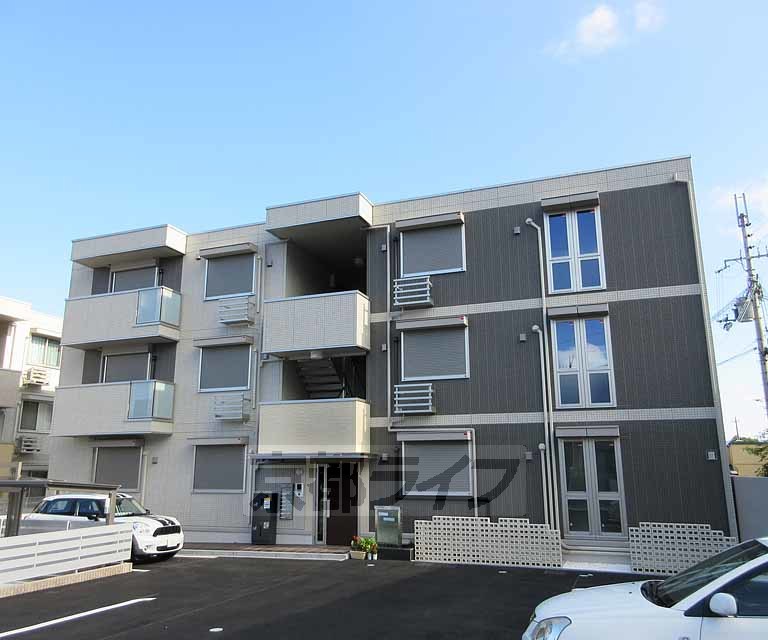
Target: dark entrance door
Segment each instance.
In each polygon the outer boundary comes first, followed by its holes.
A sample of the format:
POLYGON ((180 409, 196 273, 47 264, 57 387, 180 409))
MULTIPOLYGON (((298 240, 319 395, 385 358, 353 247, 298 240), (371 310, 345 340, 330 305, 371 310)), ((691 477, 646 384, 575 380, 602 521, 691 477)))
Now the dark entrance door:
POLYGON ((329 502, 329 516, 327 520, 327 531, 326 544, 335 545, 345 546, 349 544, 353 536, 357 535, 357 498, 358 478, 357 463, 347 462, 327 464, 327 495, 329 502))

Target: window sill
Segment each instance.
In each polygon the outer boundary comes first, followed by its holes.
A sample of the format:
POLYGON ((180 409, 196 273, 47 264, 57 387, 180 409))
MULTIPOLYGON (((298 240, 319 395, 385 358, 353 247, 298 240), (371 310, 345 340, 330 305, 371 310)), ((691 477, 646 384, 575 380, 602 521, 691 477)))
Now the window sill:
POLYGON ((610 404, 582 405, 570 405, 562 406, 556 405, 554 410, 565 410, 563 411, 572 410, 599 409, 616 409, 616 403, 612 403, 610 404))
POLYGON ((551 291, 553 290, 548 291, 548 296, 554 296, 572 294, 585 293, 601 291, 604 291, 608 288, 605 286, 601 286, 599 287, 595 287, 574 289, 551 291))
POLYGON ((408 278, 424 276, 432 275, 436 275, 466 272, 466 268, 457 268, 438 270, 421 272, 409 273, 402 273, 400 277, 403 278, 408 278))
POLYGON ((254 291, 249 292, 235 293, 216 296, 207 296, 203 298, 203 302, 212 301, 233 298, 238 298, 252 296, 256 295, 254 291))
POLYGON ((228 392, 245 391, 249 391, 251 387, 248 386, 244 387, 222 388, 202 389, 198 389, 198 393, 217 393, 228 392))
POLYGON ((204 495, 217 494, 228 494, 230 495, 245 494, 244 488, 239 490, 194 490, 191 492, 193 495, 200 494, 204 495))
POLYGON ((438 376, 416 377, 402 377, 400 382, 427 382, 431 381, 452 380, 461 380, 470 379, 470 375, 468 373, 463 375, 438 376))

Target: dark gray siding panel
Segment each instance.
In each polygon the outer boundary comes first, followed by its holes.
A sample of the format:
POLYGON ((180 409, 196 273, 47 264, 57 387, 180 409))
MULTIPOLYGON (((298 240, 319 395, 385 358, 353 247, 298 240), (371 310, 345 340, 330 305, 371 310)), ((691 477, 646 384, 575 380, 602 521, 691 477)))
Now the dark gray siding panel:
POLYGON ((600 193, 600 199, 607 282, 608 290, 617 290, 699 283, 687 183, 670 183, 661 185, 600 193))
POLYGON ((623 465, 628 521, 631 527, 642 521, 649 521, 710 524, 714 529, 728 531, 721 462, 706 460, 706 450, 718 450, 716 421, 662 421, 621 423, 619 428, 623 465))
MULTIPOLYGON (((528 517, 534 522, 543 522, 543 510, 540 463, 537 447, 543 438, 543 426, 539 424, 519 425, 482 425, 476 427, 476 443, 478 462, 479 515, 490 517, 528 517), (533 452, 532 461, 525 460, 525 451, 533 452)), ((371 429, 372 444, 377 452, 387 451, 390 455, 388 463, 378 462, 373 466, 369 488, 371 502, 371 527, 373 527, 373 506, 398 504, 403 510, 403 531, 411 533, 414 519, 428 519, 435 515, 453 515, 470 516, 474 513, 472 500, 465 498, 447 498, 443 500, 424 497, 404 497, 400 494, 402 475, 396 434, 381 428, 371 429)))
POLYGON ((713 400, 705 334, 704 320, 700 295, 610 303, 609 312, 618 408, 687 407, 713 406, 713 400))
POLYGON ((159 266, 161 273, 161 280, 160 284, 164 286, 180 292, 182 285, 182 263, 183 259, 180 255, 179 257, 163 258, 159 259, 159 266))
MULTIPOLYGON (((381 246, 386 244, 387 233, 385 229, 375 229, 368 232, 367 273, 367 290, 370 301, 370 313, 381 313, 386 311, 388 289, 386 265, 387 258, 392 258, 394 251, 381 252, 381 246)), ((392 270, 392 278, 397 277, 397 272, 392 270)))
MULTIPOLYGON (((607 290, 619 290, 699 283, 687 185, 678 182, 660 185, 600 193, 600 201, 607 290)), ((465 213, 467 272, 432 275, 434 305, 445 306, 506 300, 537 298, 540 294, 537 241, 536 231, 524 223, 528 216, 543 227, 543 213, 539 202, 475 211, 465 213), (514 235, 514 227, 520 227, 522 233, 514 235)), ((386 262, 378 247, 386 240, 384 230, 369 233, 368 277, 373 313, 384 311, 386 302, 382 285, 386 280, 386 262)), ((390 252, 393 264, 397 265, 399 248, 395 241, 390 252)), ((399 277, 399 266, 392 273, 392 278, 399 277)))
MULTIPOLYGON (((438 414, 459 414, 540 411, 542 407, 538 337, 530 330, 533 324, 542 324, 540 310, 526 310, 522 311, 469 315, 470 379, 436 380, 434 384, 436 406, 438 414), (519 342, 520 333, 527 334, 527 341, 519 342)), ((399 344, 392 350, 393 364, 393 385, 400 381, 399 344)))
MULTIPOLYGON (((389 394, 387 387, 387 359, 395 350, 394 346, 390 346, 390 352, 381 352, 381 345, 386 345, 386 323, 371 323, 371 348, 366 361, 366 396, 371 408, 371 416, 386 417, 389 394)), ((393 385, 397 380, 397 374, 393 368, 393 385)))

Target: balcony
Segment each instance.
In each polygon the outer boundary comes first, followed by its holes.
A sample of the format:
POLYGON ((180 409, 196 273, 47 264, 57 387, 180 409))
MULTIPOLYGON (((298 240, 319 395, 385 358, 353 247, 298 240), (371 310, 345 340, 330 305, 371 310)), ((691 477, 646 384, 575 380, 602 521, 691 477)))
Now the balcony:
POLYGON ((18 400, 19 389, 21 377, 21 371, 9 369, 0 369, 0 407, 15 407, 18 400))
POLYGON ((174 385, 167 382, 149 380, 140 381, 59 387, 56 393, 53 422, 53 434, 57 436, 119 436, 161 434, 171 434, 173 425, 174 385))
POLYGON ((403 308, 420 308, 433 306, 431 277, 427 275, 418 277, 395 279, 393 289, 394 301, 394 305, 403 308))
POLYGON ((434 392, 432 383, 411 383, 407 384, 399 384, 394 386, 394 413, 400 415, 422 415, 435 413, 434 398, 434 392))
POLYGON ((303 456, 329 454, 369 454, 371 450, 370 443, 370 408, 367 402, 356 398, 306 400, 260 403, 258 454, 291 456, 295 454, 303 456))
POLYGON ((186 234, 173 226, 164 225, 138 230, 92 237, 73 241, 71 260, 93 268, 105 267, 116 261, 137 261, 143 259, 184 255, 186 251, 186 234))
POLYGON ((179 341, 181 294, 165 287, 152 288, 68 299, 66 303, 62 345, 77 348, 95 348, 109 344, 124 343, 135 341, 150 342, 179 341))
POLYGON ((372 224, 373 206, 361 193, 271 207, 267 207, 266 230, 282 239, 297 239, 293 236, 300 235, 305 229, 306 225, 325 222, 337 222, 349 227, 354 226, 358 228, 372 224))
POLYGON ((275 299, 264 301, 264 352, 294 359, 315 356, 320 352, 326 356, 357 355, 363 354, 370 349, 369 299, 359 291, 343 292, 275 299))

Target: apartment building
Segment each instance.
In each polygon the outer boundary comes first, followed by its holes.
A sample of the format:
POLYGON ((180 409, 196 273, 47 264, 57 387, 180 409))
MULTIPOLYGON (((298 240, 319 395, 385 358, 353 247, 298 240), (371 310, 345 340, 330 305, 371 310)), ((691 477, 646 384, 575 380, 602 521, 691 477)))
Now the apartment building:
POLYGON ((60 345, 62 318, 34 311, 30 303, 0 297, 0 477, 7 476, 10 466, 22 462, 22 475, 29 477, 47 477, 48 469, 49 437, 53 410, 54 391, 59 381, 60 345))
POLYGON ((375 506, 400 506, 405 534, 413 534, 414 520, 439 515, 522 517, 558 528, 569 547, 626 547, 629 527, 641 521, 705 523, 730 534, 735 524, 700 253, 690 159, 686 157, 379 204, 358 193, 267 208, 265 222, 192 235, 164 225, 73 242, 71 288, 64 319, 62 375, 54 415, 52 475, 72 480, 117 481, 157 511, 179 515, 191 540, 249 542, 253 494, 267 491, 279 494, 278 544, 347 544, 352 535, 373 532, 375 506))

